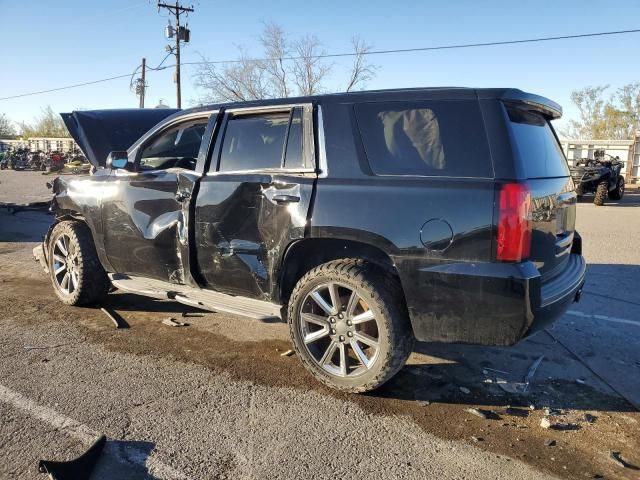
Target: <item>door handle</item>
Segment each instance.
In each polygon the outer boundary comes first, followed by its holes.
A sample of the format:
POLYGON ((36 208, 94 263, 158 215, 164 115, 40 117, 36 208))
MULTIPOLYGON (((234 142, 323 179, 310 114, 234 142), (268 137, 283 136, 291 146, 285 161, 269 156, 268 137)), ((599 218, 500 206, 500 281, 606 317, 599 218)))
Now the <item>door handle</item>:
POLYGON ((273 195, 272 200, 279 204, 288 203, 296 203, 300 201, 300 197, 294 195, 278 194, 278 195, 273 195))
POLYGON ((187 191, 179 191, 175 193, 175 199, 179 202, 183 202, 181 201, 187 200, 191 197, 191 193, 187 191))

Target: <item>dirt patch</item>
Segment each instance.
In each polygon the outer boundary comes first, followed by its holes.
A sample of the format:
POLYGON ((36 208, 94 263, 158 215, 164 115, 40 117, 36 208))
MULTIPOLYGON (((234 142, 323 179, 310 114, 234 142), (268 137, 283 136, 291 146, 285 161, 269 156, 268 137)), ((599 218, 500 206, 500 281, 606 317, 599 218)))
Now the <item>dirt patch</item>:
MULTIPOLYGON (((553 391, 557 404, 564 406, 561 417, 550 417, 555 422, 577 423, 577 430, 544 430, 539 424, 545 414, 539 404, 534 411, 529 409, 529 402, 518 396, 503 395, 489 387, 481 386, 476 373, 461 371, 451 376, 452 363, 436 365, 409 365, 395 378, 381 389, 368 395, 352 395, 340 394, 322 386, 308 374, 294 356, 286 357, 279 355, 291 347, 285 339, 248 342, 215 333, 216 323, 233 322, 235 317, 208 314, 189 316, 190 327, 176 329, 161 325, 161 319, 191 310, 178 304, 148 300, 140 297, 118 294, 112 295, 108 304, 117 307, 130 326, 129 330, 115 330, 109 320, 99 309, 67 307, 58 302, 45 276, 38 280, 17 276, 7 279, 2 273, 3 287, 0 296, 5 316, 26 325, 72 321, 84 330, 88 341, 114 351, 138 355, 163 357, 196 364, 262 385, 312 389, 332 397, 357 404, 368 414, 408 417, 426 431, 447 439, 463 440, 497 455, 520 459, 548 472, 567 478, 591 478, 596 474, 611 478, 632 479, 638 473, 621 468, 609 460, 609 450, 623 450, 632 462, 640 460, 629 456, 640 451, 638 435, 640 416, 618 397, 605 395, 587 386, 552 380, 536 385, 528 400, 542 398, 542 389, 553 391), (457 379, 464 378, 469 392, 464 394, 457 379), (467 412, 468 408, 477 408, 486 418, 467 412), (593 416, 592 421, 584 420, 585 412, 593 416), (567 409, 567 405, 580 406, 579 410, 567 409)), ((462 364, 455 364, 455 368, 469 368, 462 364)), ((265 327, 256 321, 256 330, 265 327)))

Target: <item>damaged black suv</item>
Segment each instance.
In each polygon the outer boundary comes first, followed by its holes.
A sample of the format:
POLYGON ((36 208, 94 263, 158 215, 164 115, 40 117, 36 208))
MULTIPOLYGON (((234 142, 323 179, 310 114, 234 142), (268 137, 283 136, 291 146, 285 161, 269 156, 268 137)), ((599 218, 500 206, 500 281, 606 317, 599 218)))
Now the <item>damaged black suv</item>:
POLYGON ((463 342, 487 345, 511 345, 557 318, 578 298, 586 275, 579 236, 574 229, 576 196, 567 163, 550 122, 561 115, 561 108, 550 100, 513 89, 438 88, 376 91, 207 106, 186 110, 132 110, 86 111, 63 114, 66 125, 95 168, 91 176, 55 179, 52 208, 57 220, 34 253, 48 271, 58 297, 69 305, 99 303, 111 288, 179 302, 198 307, 263 319, 278 317, 288 322, 295 351, 309 371, 323 383, 344 391, 363 392, 380 386, 403 366, 415 341, 463 342))

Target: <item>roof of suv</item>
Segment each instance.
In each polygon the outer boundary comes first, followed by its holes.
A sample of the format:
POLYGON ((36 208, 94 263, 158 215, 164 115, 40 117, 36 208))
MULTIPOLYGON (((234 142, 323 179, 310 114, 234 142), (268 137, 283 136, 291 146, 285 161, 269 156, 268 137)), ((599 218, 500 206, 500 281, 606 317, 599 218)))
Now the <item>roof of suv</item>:
POLYGON ((235 108, 280 105, 296 103, 333 103, 378 101, 427 99, 431 100, 474 99, 497 99, 506 101, 527 103, 544 111, 553 118, 559 118, 562 114, 562 107, 547 98, 512 88, 479 88, 457 87, 422 87, 420 88, 387 89, 337 93, 308 96, 257 100, 249 101, 203 105, 182 111, 182 113, 188 113, 219 108, 235 108))

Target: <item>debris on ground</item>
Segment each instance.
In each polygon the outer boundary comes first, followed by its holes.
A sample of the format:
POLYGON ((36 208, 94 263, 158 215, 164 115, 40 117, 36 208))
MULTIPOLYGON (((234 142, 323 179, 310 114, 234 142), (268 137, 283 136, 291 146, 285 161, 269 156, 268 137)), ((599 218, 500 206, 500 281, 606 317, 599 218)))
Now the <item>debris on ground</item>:
POLYGON ((544 442, 545 446, 550 447, 556 446, 556 440, 550 439, 549 439, 544 442))
POLYGON ((291 350, 286 350, 286 351, 280 354, 280 356, 284 357, 285 356, 290 356, 294 354, 294 350, 289 349, 291 350))
POLYGON ((610 456, 611 460, 619 466, 623 468, 625 468, 633 470, 640 470, 640 467, 639 467, 635 465, 631 464, 623 459, 620 452, 616 451, 610 451, 610 456))
POLYGON ((471 393, 470 389, 462 386, 458 389, 464 394, 469 394, 471 393))
POLYGON ((586 383, 585 380, 581 379, 582 378, 577 378, 576 380, 576 384, 577 383, 581 385, 584 385, 586 383))
POLYGON ((584 421, 588 423, 594 423, 597 418, 596 416, 586 413, 583 417, 584 421))
POLYGON ((425 407, 430 405, 430 401, 426 400, 422 400, 417 402, 419 406, 425 407))
POLYGON ((505 411, 505 413, 511 416, 524 417, 528 417, 529 415, 529 411, 523 408, 507 407, 505 411))
POLYGON ((495 382, 499 385, 501 389, 508 393, 517 394, 526 394, 530 384, 539 366, 544 358, 544 355, 540 355, 531 365, 523 381, 524 382, 511 382, 497 376, 495 382))
POLYGON ((465 411, 479 417, 483 419, 488 419, 487 414, 480 410, 475 408, 466 408, 465 411))
POLYGON ((50 479, 57 480, 80 480, 89 479, 92 471, 99 459, 106 442, 106 437, 102 434, 88 450, 76 459, 69 461, 52 461, 40 460, 38 467, 39 472, 48 474, 50 479))
POLYGON ((541 428, 550 429, 562 431, 571 431, 580 429, 580 425, 575 423, 565 422, 552 423, 548 418, 543 418, 540 423, 541 428))
POLYGON ((484 438, 483 437, 471 436, 471 439, 475 442, 479 442, 484 441, 484 438))
POLYGON ((101 308, 100 310, 110 319, 117 329, 129 328, 128 323, 118 314, 111 309, 101 308))
POLYGON ((547 407, 546 408, 545 406, 544 411, 545 416, 558 416, 562 414, 562 411, 559 409, 555 409, 547 407))
POLYGON ((189 326, 189 324, 187 323, 181 322, 175 319, 175 318, 170 317, 162 320, 162 324, 172 327, 182 327, 189 326))
POLYGON ((548 418, 543 418, 540 422, 540 426, 543 428, 547 429, 551 428, 553 424, 551 422, 548 418))

